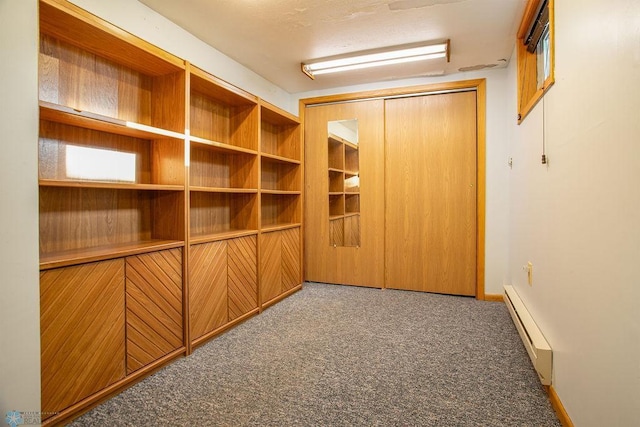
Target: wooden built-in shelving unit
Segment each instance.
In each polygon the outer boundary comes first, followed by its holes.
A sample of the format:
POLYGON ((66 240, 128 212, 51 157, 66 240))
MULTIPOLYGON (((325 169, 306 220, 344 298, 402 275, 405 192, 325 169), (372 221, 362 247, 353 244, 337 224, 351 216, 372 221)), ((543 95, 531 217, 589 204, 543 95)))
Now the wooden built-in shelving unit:
POLYGON ((298 289, 302 280, 301 255, 302 191, 302 137, 298 118, 266 102, 260 102, 260 164, 261 168, 260 185, 261 210, 260 225, 260 269, 261 285, 260 300, 263 307, 270 305, 298 289))
POLYGON ((194 66, 190 66, 190 163, 189 169, 190 211, 190 236, 199 242, 225 240, 234 236, 245 236, 248 232, 258 234, 258 198, 259 180, 258 139, 259 125, 258 98, 231 86, 194 66))
POLYGON ((40 0, 39 102, 40 106, 39 165, 42 385, 42 412, 50 415, 43 424, 63 424, 96 403, 167 363, 301 287, 301 251, 302 145, 299 119, 94 16, 64 0, 40 0))
POLYGON ((193 66, 189 66, 190 92, 190 163, 189 168, 190 216, 189 313, 191 345, 199 345, 228 327, 232 324, 258 312, 257 242, 259 207, 259 165, 258 146, 259 118, 258 99, 193 66))

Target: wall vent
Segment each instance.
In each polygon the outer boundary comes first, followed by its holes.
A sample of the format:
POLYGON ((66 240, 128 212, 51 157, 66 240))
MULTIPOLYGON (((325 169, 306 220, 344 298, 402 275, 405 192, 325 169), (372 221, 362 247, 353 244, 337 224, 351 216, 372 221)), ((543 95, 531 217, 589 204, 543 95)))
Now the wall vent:
POLYGON ((527 351, 534 367, 543 385, 550 385, 552 378, 552 351, 550 346, 544 337, 513 287, 509 285, 504 285, 505 295, 505 302, 520 336, 527 351))

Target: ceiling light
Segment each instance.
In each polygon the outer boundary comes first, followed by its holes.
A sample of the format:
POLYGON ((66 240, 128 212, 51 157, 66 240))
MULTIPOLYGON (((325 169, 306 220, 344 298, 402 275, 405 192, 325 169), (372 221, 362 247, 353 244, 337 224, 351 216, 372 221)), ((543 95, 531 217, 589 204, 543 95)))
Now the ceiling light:
POLYGON ((409 47, 381 52, 364 54, 336 59, 307 63, 302 63, 302 71, 312 79, 317 75, 337 72, 348 71, 372 67, 397 64, 432 59, 442 58, 446 57, 448 62, 450 57, 449 40, 443 43, 409 47))

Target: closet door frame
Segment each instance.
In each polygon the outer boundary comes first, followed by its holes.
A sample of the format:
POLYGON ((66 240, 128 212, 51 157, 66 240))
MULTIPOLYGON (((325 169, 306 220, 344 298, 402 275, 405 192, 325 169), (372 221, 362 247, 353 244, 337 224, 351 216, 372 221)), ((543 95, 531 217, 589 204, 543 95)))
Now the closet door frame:
POLYGON ((299 102, 299 112, 301 127, 305 124, 304 116, 306 107, 310 105, 356 101, 371 99, 384 99, 396 97, 422 95, 452 92, 463 90, 474 90, 476 94, 477 112, 476 118, 477 122, 477 146, 476 169, 477 176, 476 193, 477 206, 476 221, 476 299, 485 300, 485 238, 486 172, 486 78, 453 82, 448 82, 426 85, 385 89, 302 99, 299 102))

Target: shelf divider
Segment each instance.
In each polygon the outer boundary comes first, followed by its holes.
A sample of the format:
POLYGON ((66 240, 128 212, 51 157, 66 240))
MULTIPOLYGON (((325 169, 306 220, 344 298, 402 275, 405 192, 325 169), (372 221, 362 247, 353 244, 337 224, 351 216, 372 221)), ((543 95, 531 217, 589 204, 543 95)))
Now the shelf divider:
POLYGON ((131 122, 69 107, 44 101, 39 101, 40 109, 40 119, 51 121, 78 127, 136 138, 152 139, 165 138, 172 138, 184 140, 185 135, 180 133, 150 126, 138 123, 131 122))
POLYGON ((155 184, 133 183, 98 181, 85 181, 67 180, 39 179, 39 185, 43 187, 93 188, 102 189, 131 190, 156 191, 184 191, 185 187, 182 185, 167 185, 155 184))

